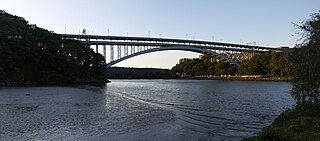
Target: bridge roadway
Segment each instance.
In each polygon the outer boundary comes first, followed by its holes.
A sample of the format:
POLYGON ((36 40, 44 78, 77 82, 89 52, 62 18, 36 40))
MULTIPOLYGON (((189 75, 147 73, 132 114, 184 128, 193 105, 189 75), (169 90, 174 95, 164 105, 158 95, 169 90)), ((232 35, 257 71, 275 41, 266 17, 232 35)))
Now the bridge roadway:
POLYGON ((240 53, 246 53, 247 57, 252 54, 264 52, 269 51, 284 51, 288 49, 271 47, 247 45, 230 43, 206 41, 195 40, 177 39, 164 38, 142 37, 115 36, 89 35, 63 34, 61 35, 63 39, 71 39, 78 40, 85 44, 89 46, 96 45, 96 52, 98 52, 98 46, 102 44, 103 48, 104 55, 106 58, 106 46, 110 47, 110 62, 106 65, 109 67, 117 63, 135 56, 158 51, 169 50, 181 50, 194 52, 201 53, 207 53, 223 58, 227 60, 231 63, 235 65, 239 66, 239 62, 235 61, 235 57, 232 57, 232 55, 241 56, 243 57, 244 55, 240 53), (116 47, 117 52, 115 55, 114 49, 116 47), (113 58, 117 55, 117 59, 113 58))

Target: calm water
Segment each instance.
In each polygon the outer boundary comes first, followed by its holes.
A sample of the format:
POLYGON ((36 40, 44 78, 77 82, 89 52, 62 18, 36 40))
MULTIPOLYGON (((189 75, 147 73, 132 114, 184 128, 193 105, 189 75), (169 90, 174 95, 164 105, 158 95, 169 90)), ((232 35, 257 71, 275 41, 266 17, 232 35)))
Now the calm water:
POLYGON ((291 87, 290 83, 280 82, 238 81, 172 80, 111 80, 113 81, 104 87, 81 86, 77 87, 41 87, 19 88, 0 88, 0 140, 161 140, 165 141, 170 140, 239 140, 243 137, 253 135, 266 125, 270 124, 284 109, 292 106, 294 102, 289 93, 291 87), (25 93, 30 93, 30 96, 26 96, 25 93))

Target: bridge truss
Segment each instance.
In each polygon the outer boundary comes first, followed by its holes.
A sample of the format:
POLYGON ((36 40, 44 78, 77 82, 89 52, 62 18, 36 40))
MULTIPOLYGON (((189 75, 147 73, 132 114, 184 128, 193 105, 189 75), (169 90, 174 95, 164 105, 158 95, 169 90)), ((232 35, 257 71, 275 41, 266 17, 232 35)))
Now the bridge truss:
POLYGON ((243 59, 247 58, 251 58, 254 54, 269 51, 283 51, 286 49, 279 48, 260 46, 245 45, 241 44, 227 43, 206 41, 192 40, 177 39, 161 38, 139 37, 112 36, 90 35, 63 34, 61 33, 62 38, 67 39, 71 39, 78 40, 83 43, 90 47, 95 46, 95 52, 100 53, 98 48, 102 47, 102 53, 105 58, 107 63, 107 67, 111 67, 113 65, 129 58, 148 53, 160 51, 171 50, 179 50, 195 52, 205 54, 210 54, 222 58, 235 65, 239 67, 239 62, 243 59), (109 54, 109 60, 107 57, 107 51, 109 54))

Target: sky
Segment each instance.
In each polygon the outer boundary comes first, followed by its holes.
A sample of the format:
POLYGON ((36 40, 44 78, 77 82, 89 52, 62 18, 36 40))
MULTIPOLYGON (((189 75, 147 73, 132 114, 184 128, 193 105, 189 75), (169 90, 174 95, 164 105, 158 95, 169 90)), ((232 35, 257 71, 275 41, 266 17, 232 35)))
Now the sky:
MULTIPOLYGON (((300 40, 300 35, 296 34, 297 30, 294 24, 299 24, 301 21, 309 19, 311 14, 319 12, 320 8, 320 0, 0 0, 0 10, 4 10, 11 14, 23 17, 30 23, 57 33, 79 34, 79 30, 86 29, 92 34, 99 35, 107 35, 108 29, 110 35, 129 36, 149 36, 149 32, 152 37, 173 38, 186 39, 187 34, 189 39, 205 40, 246 44, 252 42, 257 42, 258 45, 279 47, 277 46, 288 46, 292 47, 300 40)), ((196 57, 200 54, 182 51, 163 51, 142 55, 126 60, 115 65, 124 67, 171 68, 176 64, 180 58, 191 58, 196 57)))

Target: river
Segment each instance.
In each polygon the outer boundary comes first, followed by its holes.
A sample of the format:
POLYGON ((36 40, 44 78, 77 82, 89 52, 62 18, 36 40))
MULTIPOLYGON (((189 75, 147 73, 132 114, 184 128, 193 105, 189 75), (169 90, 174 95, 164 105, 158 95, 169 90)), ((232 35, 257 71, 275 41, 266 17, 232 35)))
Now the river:
POLYGON ((65 87, 0 87, 0 140, 89 140, 111 140, 127 140, 131 141, 140 140, 182 141, 191 140, 239 140, 244 137, 253 135, 260 131, 264 126, 268 125, 286 108, 291 108, 294 102, 289 93, 291 88, 290 83, 284 82, 250 81, 199 80, 111 80, 112 82, 102 87, 87 86, 65 87))

